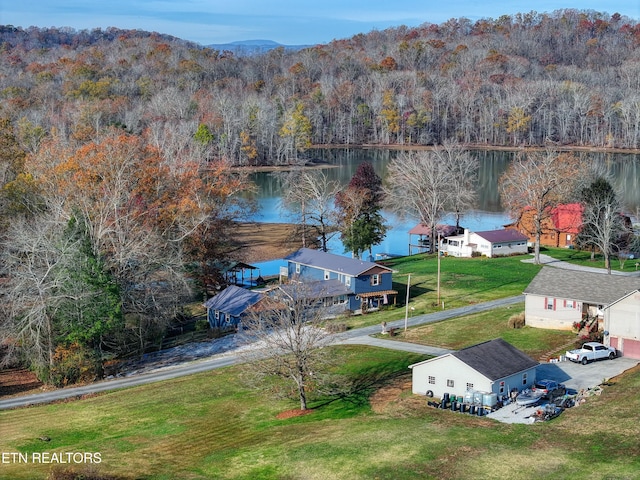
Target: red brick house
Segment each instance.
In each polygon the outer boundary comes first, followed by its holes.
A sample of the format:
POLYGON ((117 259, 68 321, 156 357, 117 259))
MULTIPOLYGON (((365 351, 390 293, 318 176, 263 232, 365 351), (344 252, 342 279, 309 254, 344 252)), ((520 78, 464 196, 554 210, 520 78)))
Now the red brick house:
MULTIPOLYGON (((542 222, 542 234, 540 240, 540 244, 544 246, 557 247, 569 247, 574 245, 575 237, 579 233, 582 222, 583 206, 578 203, 572 203, 570 204, 562 204, 552 209, 549 216, 542 222)), ((534 215, 535 211, 531 208, 523 212, 519 220, 504 227, 514 229, 527 236, 530 243, 535 243, 534 215)))

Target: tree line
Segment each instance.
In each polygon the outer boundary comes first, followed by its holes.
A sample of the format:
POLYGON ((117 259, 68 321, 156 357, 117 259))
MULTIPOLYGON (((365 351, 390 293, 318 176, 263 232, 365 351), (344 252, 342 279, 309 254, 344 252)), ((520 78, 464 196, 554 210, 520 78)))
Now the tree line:
MULTIPOLYGON (((339 231, 346 246, 359 256, 382 239, 387 228, 380 213, 383 202, 432 226, 445 211, 461 213, 474 201, 471 178, 475 168, 460 145, 472 143, 509 146, 565 144, 636 148, 640 139, 637 104, 640 26, 618 15, 567 10, 546 14, 532 13, 473 23, 466 19, 372 32, 291 53, 280 48, 261 55, 240 57, 155 33, 113 29, 75 32, 69 29, 0 28, 0 350, 3 362, 20 361, 32 367, 44 380, 61 385, 100 373, 104 360, 143 352, 166 332, 168 325, 183 314, 184 302, 223 284, 219 262, 234 257, 233 224, 251 213, 251 185, 240 165, 299 163, 312 144, 436 144, 444 147, 425 153, 406 152, 393 164, 388 186, 365 165, 342 192, 315 174, 298 170, 284 176, 290 187, 286 203, 326 246, 327 237, 339 231)), ((594 203, 609 198, 604 187, 595 185, 583 195, 594 203)))
POLYGON ((631 149, 639 147, 640 26, 630 18, 591 11, 561 10, 550 13, 532 12, 473 22, 463 18, 411 28, 404 26, 366 33, 293 52, 280 48, 259 55, 239 56, 155 33, 126 30, 23 29, 7 26, 0 29, 0 89, 4 115, 18 125, 19 141, 30 150, 37 149, 39 139, 53 131, 82 143, 94 137, 106 126, 114 125, 136 135, 150 129, 168 151, 180 148, 176 137, 196 136, 208 146, 212 156, 239 165, 292 163, 310 144, 422 144, 458 143, 503 146, 535 146, 574 145, 631 149))

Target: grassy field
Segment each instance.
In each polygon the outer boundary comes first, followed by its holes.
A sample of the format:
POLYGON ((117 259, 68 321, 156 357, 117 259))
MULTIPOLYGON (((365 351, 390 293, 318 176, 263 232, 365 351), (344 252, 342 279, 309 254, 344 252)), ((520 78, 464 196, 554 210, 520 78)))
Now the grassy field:
MULTIPOLYGON (((593 260, 591 260, 591 253, 587 251, 581 251, 572 249, 543 247, 540 252, 549 255, 556 259, 569 262, 575 264, 590 267, 605 269, 604 257, 599 253, 595 255, 593 260)), ((615 271, 634 272, 640 270, 640 264, 637 268, 636 263, 640 262, 640 259, 634 259, 620 260, 615 256, 611 258, 611 269, 615 271)))
POLYGON ((385 264, 394 270, 394 288, 398 293, 396 306, 390 306, 381 311, 344 319, 348 326, 353 327, 367 326, 404 318, 406 293, 410 274, 410 303, 413 315, 435 312, 444 308, 449 309, 506 297, 520 295, 542 267, 521 261, 532 255, 495 258, 466 258, 442 257, 440 263, 440 293, 438 302, 438 261, 436 255, 414 255, 390 260, 385 264))
POLYGON ((508 325, 509 317, 524 311, 524 303, 507 307, 497 308, 489 311, 457 318, 444 322, 420 326, 409 329, 406 333, 401 331, 390 339, 443 347, 457 350, 499 337, 507 341, 533 358, 539 360, 547 354, 564 353, 567 343, 578 340, 574 332, 567 331, 540 329, 528 327, 514 329, 508 325))
MULTIPOLYGON (((299 407, 296 398, 273 398, 265 388, 244 383, 243 367, 238 366, 68 402, 0 412, 0 480, 45 479, 53 469, 80 472, 85 478, 165 480, 184 479, 258 480, 465 479, 640 479, 640 368, 633 369, 606 385, 602 394, 548 422, 532 425, 508 425, 484 418, 428 408, 425 398, 411 395, 409 364, 425 359, 420 355, 359 346, 331 347, 331 355, 338 358, 339 372, 351 381, 350 395, 312 398, 308 415, 289 417, 279 415, 299 407), (32 454, 100 453, 101 463, 56 465, 33 461, 32 454), (25 454, 28 463, 17 462, 12 453, 25 454)), ((527 328, 508 328, 508 317, 523 310, 522 304, 411 329, 406 340, 457 349, 500 336, 535 358, 571 340, 571 333, 527 328)), ((449 308, 521 293, 540 267, 520 262, 522 257, 494 259, 441 259, 441 298, 449 308)), ((396 288, 404 299, 406 279, 411 272, 411 302, 415 314, 441 309, 435 301, 437 259, 433 256, 396 259, 390 265, 398 271, 396 288)), ((356 319, 369 325, 404 316, 404 309, 399 307, 356 319)))
MULTIPOLYGON (((261 389, 245 387, 239 366, 66 403, 0 412, 0 452, 20 452, 30 455, 42 452, 99 452, 102 460, 92 472, 123 479, 331 480, 378 479, 522 479, 537 478, 634 479, 640 476, 640 424, 637 420, 640 403, 640 370, 625 374, 585 404, 567 411, 551 422, 533 425, 511 425, 427 407, 425 398, 411 395, 407 366, 423 358, 414 354, 354 346, 334 348, 332 354, 341 357, 342 373, 350 376, 357 387, 348 397, 315 399, 308 415, 279 420, 277 414, 297 406, 296 400, 268 398, 261 389), (37 438, 44 436, 51 438, 47 443, 37 438)), ((0 479, 44 479, 53 467, 49 464, 0 463, 0 479)), ((65 468, 88 474, 89 467, 67 464, 65 468)))

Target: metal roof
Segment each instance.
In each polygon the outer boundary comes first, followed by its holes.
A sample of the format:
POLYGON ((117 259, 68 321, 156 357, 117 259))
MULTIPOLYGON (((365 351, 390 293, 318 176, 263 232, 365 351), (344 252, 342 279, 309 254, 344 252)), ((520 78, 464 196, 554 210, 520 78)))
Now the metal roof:
POLYGON ((263 294, 235 286, 231 285, 210 299, 205 304, 206 308, 223 312, 233 316, 238 316, 245 312, 250 307, 256 304, 263 298, 263 294))

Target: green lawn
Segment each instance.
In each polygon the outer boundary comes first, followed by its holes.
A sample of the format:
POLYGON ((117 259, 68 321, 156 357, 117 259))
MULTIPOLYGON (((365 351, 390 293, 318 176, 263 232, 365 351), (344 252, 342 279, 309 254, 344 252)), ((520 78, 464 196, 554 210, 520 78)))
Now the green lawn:
MULTIPOLYGON (((407 365, 423 359, 419 355, 357 346, 332 348, 332 355, 339 356, 344 372, 354 380, 354 393, 341 398, 315 398, 311 414, 279 421, 278 413, 297 407, 297 400, 270 398, 263 389, 246 387, 241 381, 241 367, 233 367, 71 402, 0 412, 0 452, 100 452, 102 461, 94 472, 129 479, 326 480, 390 479, 495 479, 637 478, 640 470, 640 424, 638 420, 640 372, 626 374, 600 396, 548 423, 532 425, 511 425, 427 407, 425 398, 411 395, 407 365), (38 440, 43 434, 51 438, 49 442, 38 440)), ((0 479, 45 479, 52 465, 0 463, 0 479)), ((87 473, 87 468, 76 464, 69 468, 87 473)))
POLYGON ((526 327, 516 329, 509 327, 508 322, 510 317, 524 311, 523 303, 431 324, 410 328, 406 333, 402 331, 396 334, 392 339, 400 341, 405 341, 457 350, 499 337, 505 340, 535 359, 539 359, 544 355, 550 353, 564 353, 567 343, 576 340, 576 334, 570 331, 551 330, 526 327))
MULTIPOLYGON (((99 465, 67 465, 63 467, 84 474, 87 480, 98 474, 123 479, 319 480, 494 479, 639 478, 640 464, 640 369, 634 369, 604 388, 603 394, 549 422, 533 425, 511 425, 427 407, 426 399, 411 394, 409 365, 425 358, 419 355, 361 346, 330 347, 330 355, 337 358, 338 371, 349 379, 352 387, 348 395, 311 398, 309 414, 280 420, 278 414, 299 407, 296 398, 274 398, 264 385, 246 385, 239 366, 57 404, 0 412, 0 458, 0 480, 45 479, 55 465, 12 461, 5 455, 18 452, 28 455, 44 452, 99 452, 102 460, 99 465)), ((410 329, 406 339, 456 349, 500 336, 535 358, 571 339, 571 333, 525 328, 508 328, 508 317, 522 310, 522 304, 410 329)), ((521 293, 540 267, 520 262, 522 257, 490 259, 441 259, 441 300, 450 308, 521 293)), ((411 302, 415 314, 430 312, 443 307, 435 301, 437 260, 434 256, 395 259, 390 265, 398 271, 396 287, 403 301, 409 272, 411 276, 411 302)), ((404 316, 404 309, 399 307, 347 320, 371 324, 404 316)))
POLYGON ((389 306, 381 311, 343 319, 350 328, 372 325, 404 318, 406 293, 410 274, 410 303, 413 315, 435 312, 444 308, 449 309, 506 297, 520 295, 540 269, 540 266, 523 262, 522 259, 531 259, 531 255, 491 258, 468 258, 441 257, 440 266, 440 293, 438 297, 438 260, 436 255, 414 255, 390 260, 385 264, 394 270, 394 289, 398 291, 396 306, 389 306))
MULTIPOLYGON (((559 248, 543 247, 540 252, 549 255, 556 259, 569 262, 575 264, 589 267, 600 268, 605 271, 604 257, 600 254, 595 254, 594 259, 591 261, 591 253, 587 251, 583 251, 565 248, 559 248)), ((616 271, 633 272, 640 270, 640 264, 636 266, 640 259, 636 259, 620 260, 615 256, 611 258, 611 268, 616 271)))

